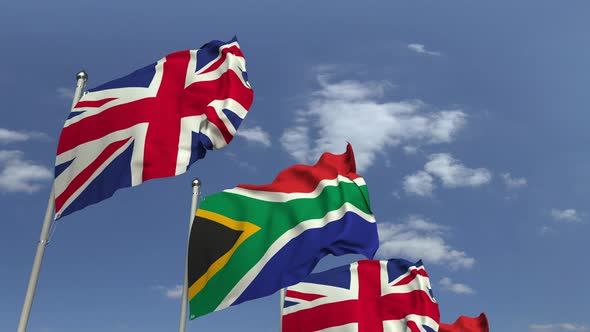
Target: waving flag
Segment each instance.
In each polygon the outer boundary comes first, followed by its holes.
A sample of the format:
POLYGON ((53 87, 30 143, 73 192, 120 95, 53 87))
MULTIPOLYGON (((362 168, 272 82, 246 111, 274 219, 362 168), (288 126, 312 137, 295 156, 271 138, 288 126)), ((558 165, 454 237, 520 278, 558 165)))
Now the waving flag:
POLYGON ((473 317, 461 316, 452 324, 447 324, 441 323, 438 331, 441 332, 489 332, 489 328, 487 319, 486 314, 482 313, 477 317, 473 317))
POLYGON ((310 273, 321 258, 328 254, 340 255, 348 253, 358 253, 372 258, 378 246, 377 228, 370 208, 367 187, 364 181, 355 171, 355 162, 350 144, 343 155, 323 154, 315 166, 297 165, 282 171, 272 183, 267 185, 242 185, 205 198, 196 214, 190 233, 188 260, 188 281, 191 319, 235 304, 269 295, 283 288, 298 282, 310 273))
POLYGON ((112 196, 117 189, 138 185, 150 179, 174 176, 184 173, 193 162, 204 157, 207 150, 223 148, 231 141, 253 101, 253 93, 247 80, 245 60, 235 37, 230 42, 211 41, 199 49, 175 52, 154 63, 123 77, 89 90, 76 105, 65 122, 58 145, 55 170, 55 199, 56 219, 112 196))
POLYGON ((421 261, 414 264, 405 260, 393 259, 388 261, 362 260, 349 265, 310 275, 301 282, 287 289, 284 303, 282 323, 284 332, 338 331, 347 332, 396 332, 401 331, 424 332, 438 332, 439 308, 432 295, 429 279, 421 261))

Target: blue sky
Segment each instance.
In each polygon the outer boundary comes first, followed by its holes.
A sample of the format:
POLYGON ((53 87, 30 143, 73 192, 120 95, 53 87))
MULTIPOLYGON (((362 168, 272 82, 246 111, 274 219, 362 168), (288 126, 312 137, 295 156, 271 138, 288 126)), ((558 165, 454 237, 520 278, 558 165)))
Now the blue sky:
MULTIPOLYGON (((246 57, 250 82, 255 92, 254 103, 239 135, 226 149, 210 153, 182 176, 150 181, 136 188, 120 190, 112 198, 61 219, 47 250, 29 327, 31 332, 78 331, 176 331, 180 304, 174 290, 181 282, 193 176, 201 178, 205 195, 243 183, 269 183, 277 172, 297 162, 313 162, 322 151, 343 152, 346 139, 353 143, 360 171, 368 184, 382 242, 380 258, 423 258, 445 323, 463 314, 474 316, 486 311, 493 331, 586 331, 590 330, 587 243, 590 187, 589 122, 590 50, 586 1, 528 1, 483 3, 471 1, 322 1, 176 2, 130 1, 118 4, 92 1, 8 2, 0 3, 0 40, 2 44, 0 92, 3 108, 0 125, 0 209, 3 213, 0 235, 0 331, 16 329, 48 195, 58 136, 69 107, 77 70, 84 68, 90 73, 89 88, 123 75, 177 50, 195 48, 212 39, 228 40, 236 33, 246 57)), ((187 331, 277 331, 279 315, 277 294, 205 316, 189 323, 187 331)), ((355 256, 324 259, 318 270, 359 259, 355 256)))

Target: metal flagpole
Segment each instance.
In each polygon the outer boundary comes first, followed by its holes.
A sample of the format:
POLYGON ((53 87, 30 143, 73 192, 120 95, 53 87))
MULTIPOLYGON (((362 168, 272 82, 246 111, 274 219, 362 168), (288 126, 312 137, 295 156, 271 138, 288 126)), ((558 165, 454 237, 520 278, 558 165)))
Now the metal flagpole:
POLYGON ((187 317, 188 295, 188 247, 190 239, 190 234, 192 226, 193 221, 196 213, 201 182, 197 177, 192 182, 192 187, 193 191, 192 196, 191 210, 189 224, 189 232, 187 242, 184 279, 182 291, 181 310, 179 332, 185 332, 186 326, 187 317))
MULTIPOLYGON (((37 284, 44 252, 49 238, 49 232, 54 216, 55 210, 54 191, 54 187, 52 186, 44 219, 39 242, 38 242, 35 256, 29 281, 21 314, 18 327, 17 332, 26 332, 28 321, 37 284)), ((76 74, 77 84, 70 110, 74 109, 73 108, 80 98, 88 77, 87 73, 85 71, 81 71, 76 74)))
POLYGON ((279 328, 279 332, 282 332, 282 326, 283 310, 285 299, 286 292, 286 288, 281 288, 280 291, 280 317, 279 324, 280 324, 279 328))

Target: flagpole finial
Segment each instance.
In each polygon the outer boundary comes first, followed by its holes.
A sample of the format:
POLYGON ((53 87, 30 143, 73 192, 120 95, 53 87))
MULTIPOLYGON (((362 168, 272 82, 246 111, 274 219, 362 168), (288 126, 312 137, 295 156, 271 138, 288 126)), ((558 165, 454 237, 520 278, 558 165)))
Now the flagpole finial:
POLYGON ((201 181, 197 178, 195 178, 192 182, 192 187, 200 187, 201 185, 201 181))
POLYGON ((83 70, 79 71, 76 75, 76 79, 78 80, 83 79, 85 81, 89 80, 88 79, 88 74, 83 70))

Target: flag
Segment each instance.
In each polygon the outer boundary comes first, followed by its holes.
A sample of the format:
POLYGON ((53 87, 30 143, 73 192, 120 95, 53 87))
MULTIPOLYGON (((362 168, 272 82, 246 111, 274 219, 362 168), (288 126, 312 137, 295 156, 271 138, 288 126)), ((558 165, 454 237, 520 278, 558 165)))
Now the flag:
POLYGON ((403 259, 392 259, 387 261, 363 260, 323 272, 312 274, 299 283, 287 289, 284 303, 282 320, 283 332, 337 331, 342 332, 396 332, 401 331, 424 332, 437 332, 440 317, 438 305, 433 297, 428 276, 421 261, 414 264, 403 259))
POLYGON ((184 173, 193 162, 204 157, 207 150, 222 148, 231 141, 253 101, 253 93, 247 79, 245 60, 235 37, 229 42, 211 41, 197 50, 188 50, 172 53, 154 63, 123 77, 91 89, 81 98, 67 118, 59 139, 56 159, 54 188, 56 219, 112 196, 117 189, 134 186, 151 179, 174 176, 184 173))
POLYGON ((355 173, 355 163, 352 148, 348 144, 346 152, 340 155, 324 153, 315 166, 297 165, 283 170, 270 185, 242 185, 207 197, 202 201, 191 228, 189 243, 188 270, 190 313, 191 320, 199 316, 253 299, 269 295, 283 288, 298 282, 310 273, 319 260, 327 254, 340 255, 348 253, 358 253, 372 258, 379 244, 375 220, 370 208, 367 187, 362 177, 355 173))
POLYGON ((441 332, 489 332, 489 328, 487 318, 485 313, 481 313, 478 317, 473 317, 461 316, 452 324, 447 324, 441 323, 438 331, 441 332))

